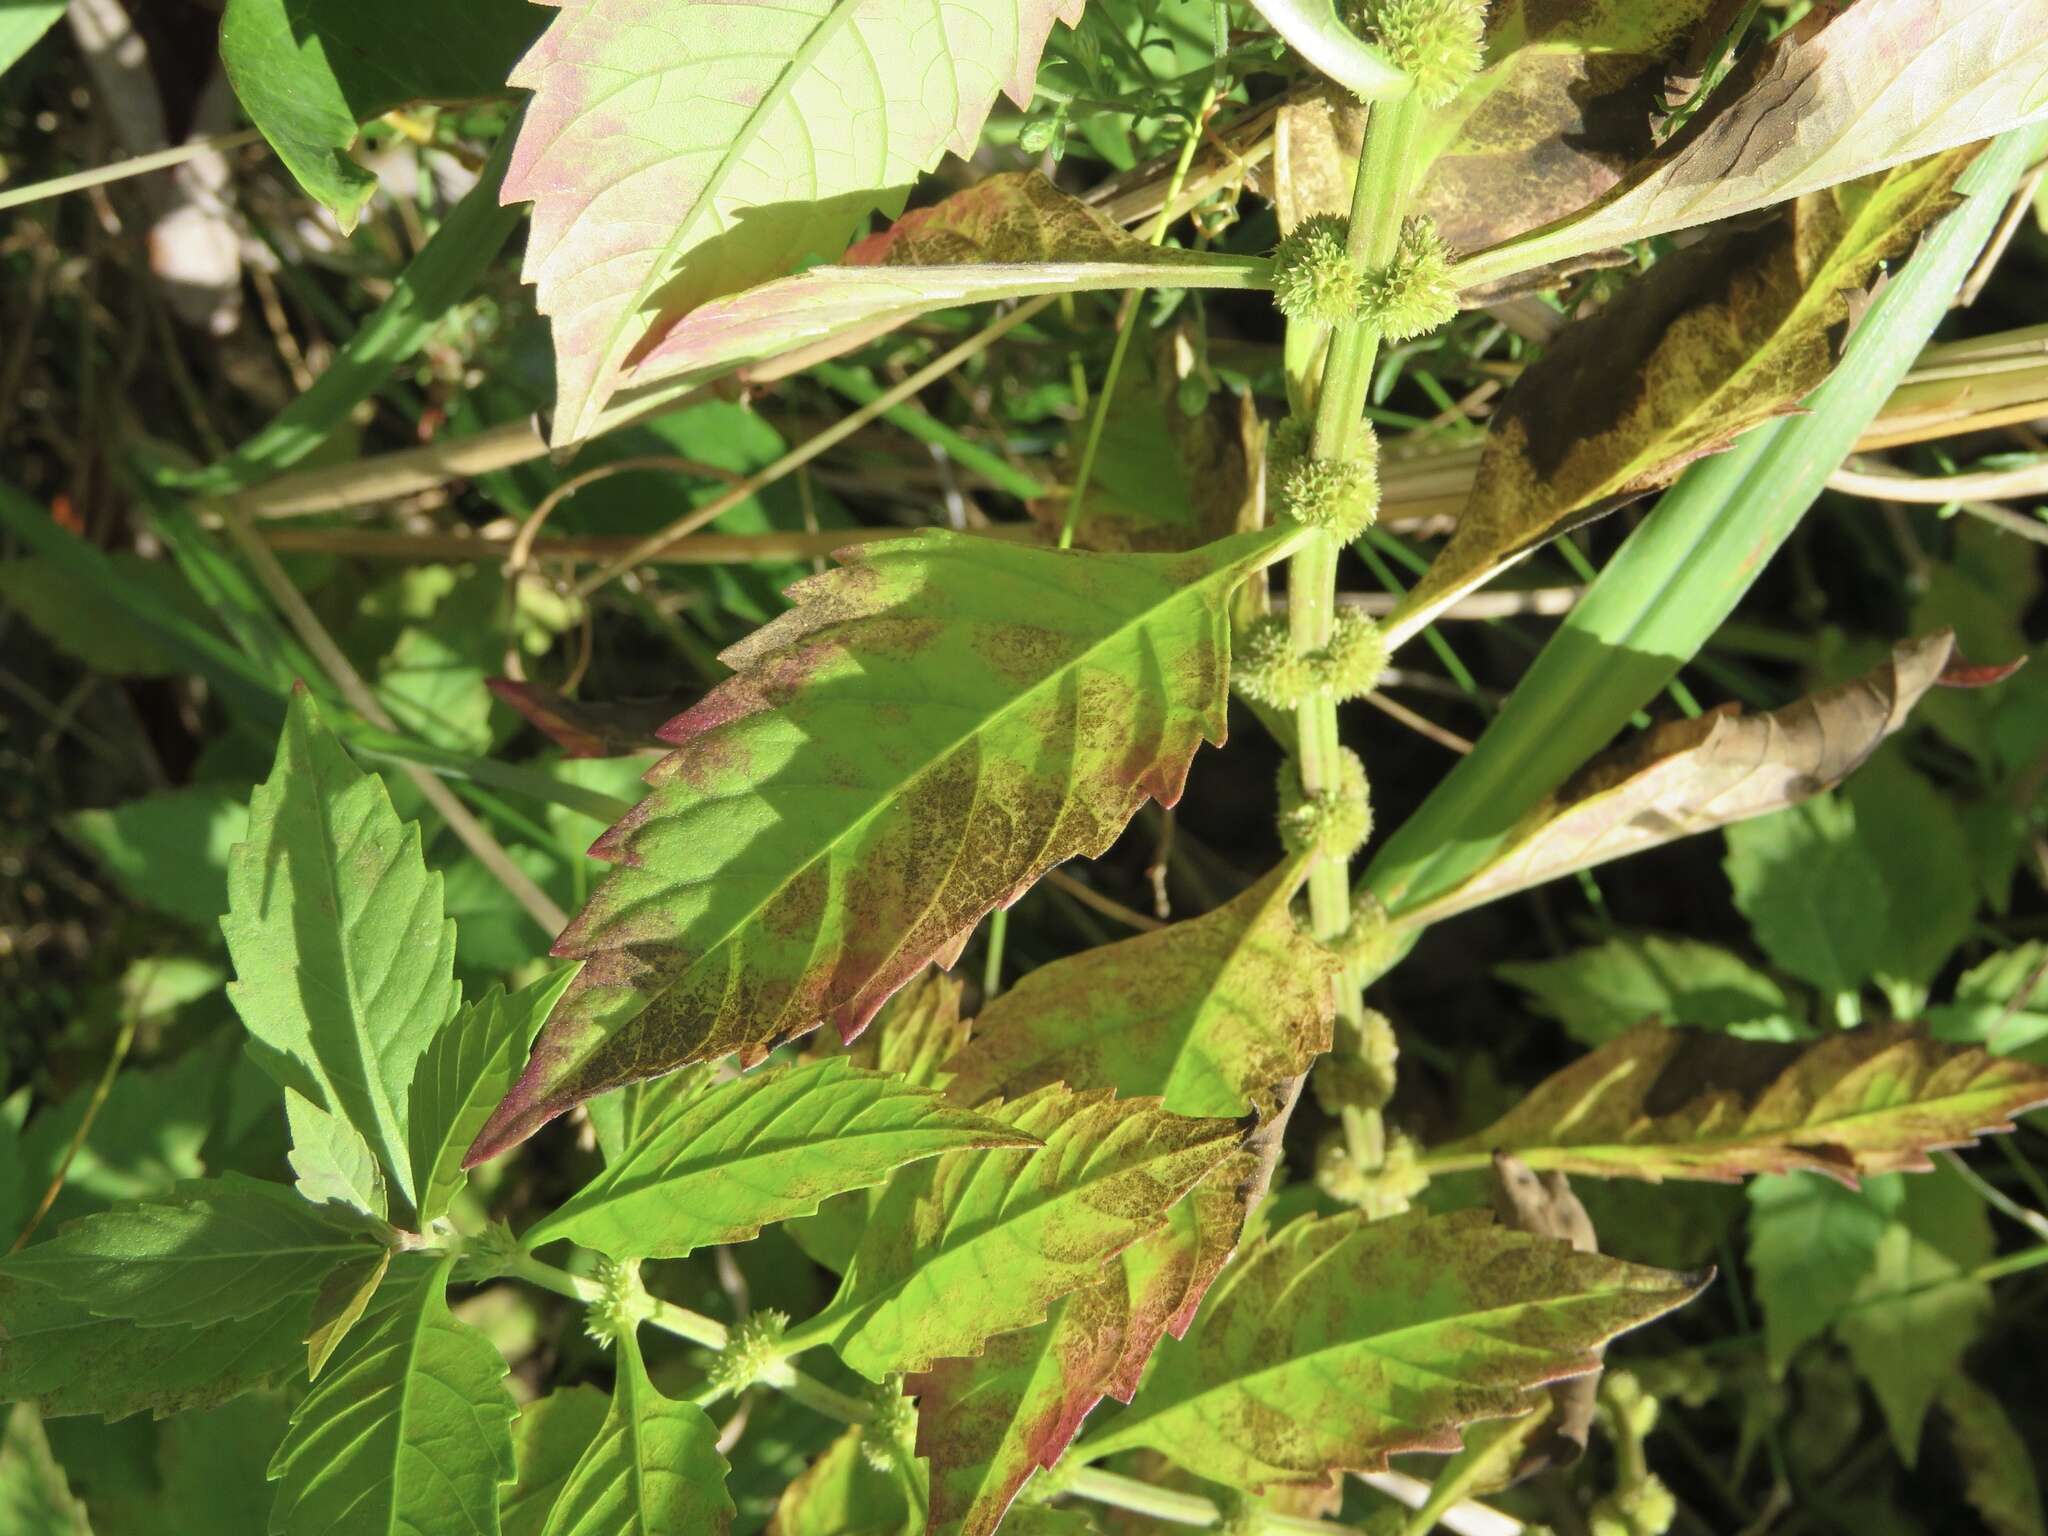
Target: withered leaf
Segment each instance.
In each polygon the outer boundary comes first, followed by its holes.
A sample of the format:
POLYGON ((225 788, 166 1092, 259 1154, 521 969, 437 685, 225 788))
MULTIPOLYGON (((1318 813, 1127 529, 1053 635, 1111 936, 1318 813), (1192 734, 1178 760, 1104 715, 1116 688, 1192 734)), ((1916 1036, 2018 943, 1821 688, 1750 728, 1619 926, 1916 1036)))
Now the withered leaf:
POLYGON ((1931 1150, 1971 1144, 1978 1135, 2012 1130, 2012 1115, 2048 1102, 2048 1069, 1981 1050, 1936 1043, 1914 1024, 1890 1023, 1843 1032, 1806 1045, 1756 1042, 1649 1022, 1639 1026, 1546 1080, 1504 1117, 1472 1136, 1426 1155, 1434 1167, 1477 1165, 1506 1150, 1534 1169, 1660 1181, 1667 1178, 1730 1181, 1751 1174, 1815 1171, 1849 1182, 1863 1175, 1926 1169, 1931 1150))
POLYGON ((1693 719, 1660 724, 1616 752, 1595 759, 1526 817, 1496 858, 1460 885, 1412 915, 1420 925, 1586 868, 1797 803, 1842 782, 1900 727, 1919 700, 1940 681, 1956 656, 1952 630, 1897 644, 1890 659, 1866 675, 1763 715, 1745 716, 1733 704, 1693 719))
POLYGON ((1690 462, 1729 447, 1739 434, 1791 411, 1832 372, 1848 329, 1852 300, 1952 204, 1952 187, 1976 151, 1969 148, 1898 170, 1879 180, 1806 198, 1761 229, 1724 232, 1663 259, 1601 312, 1564 330, 1506 394, 1491 423, 1472 491, 1453 536, 1401 608, 1409 627, 1547 539, 1671 482, 1690 462))

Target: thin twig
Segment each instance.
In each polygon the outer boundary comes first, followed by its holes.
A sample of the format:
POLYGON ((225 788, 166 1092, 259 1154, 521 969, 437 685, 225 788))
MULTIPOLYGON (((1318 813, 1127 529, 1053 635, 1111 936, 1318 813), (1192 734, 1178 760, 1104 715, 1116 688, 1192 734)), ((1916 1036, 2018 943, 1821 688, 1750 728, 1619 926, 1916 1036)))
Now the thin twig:
POLYGON ((76 1128, 34 1211, 7 1251, 12 1254, 20 1251, 39 1227, 58 1197, 78 1154, 82 1149, 132 1046, 142 1008, 142 1000, 154 976, 153 968, 144 973, 141 991, 127 1002, 112 1050, 76 1128))
POLYGON ((751 498, 880 417, 986 349, 1004 334, 1029 320, 1055 301, 1056 295, 1043 295, 1017 307, 864 406, 699 508, 671 522, 666 528, 636 543, 628 553, 577 584, 575 596, 586 599, 614 579, 751 498))
POLYGON ((1061 870, 1053 870, 1045 876, 1046 882, 1069 895, 1082 904, 1135 930, 1142 932, 1156 931, 1166 926, 1164 922, 1116 901, 1061 870))
MULTIPOLYGON (((221 509, 226 528, 302 642, 354 710, 377 728, 397 734, 398 726, 322 624, 240 508, 226 503, 221 509)), ((567 914, 513 861, 493 834, 463 805, 446 783, 418 763, 404 762, 399 766, 460 840, 496 878, 551 939, 567 925, 567 914)))
POLYGON ((204 137, 176 146, 89 170, 0 193, 0 211, 180 165, 207 154, 226 152, 261 140, 259 131, 248 129, 204 137))
POLYGON ((1887 471, 1879 472, 1854 458, 1828 478, 1829 489, 1869 498, 1930 505, 2048 496, 2048 460, 2008 469, 1925 477, 1887 471))
POLYGON ((1366 702, 1430 740, 1461 756, 1470 754, 1474 749, 1474 744, 1379 692, 1375 691, 1364 696, 1366 702))

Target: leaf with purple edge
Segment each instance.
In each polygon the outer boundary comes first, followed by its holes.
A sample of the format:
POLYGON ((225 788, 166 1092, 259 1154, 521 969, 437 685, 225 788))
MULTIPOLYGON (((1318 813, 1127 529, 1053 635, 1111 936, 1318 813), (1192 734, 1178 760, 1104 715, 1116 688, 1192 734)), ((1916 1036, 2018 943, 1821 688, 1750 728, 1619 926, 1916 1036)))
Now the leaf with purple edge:
POLYGON ((1197 746, 1224 738, 1229 657, 1228 595, 1247 574, 1287 555, 1302 530, 1277 529, 1236 536, 1187 554, 1154 556, 1065 553, 940 532, 844 551, 844 566, 796 585, 792 610, 724 655, 739 672, 663 732, 679 748, 648 773, 652 793, 594 849, 617 866, 555 947, 586 964, 543 1030, 525 1074, 471 1147, 471 1163, 504 1150, 580 1100, 621 1084, 738 1051, 744 1064, 829 1019, 851 1040, 890 994, 1059 863, 1104 852, 1147 797, 1176 802, 1197 746))

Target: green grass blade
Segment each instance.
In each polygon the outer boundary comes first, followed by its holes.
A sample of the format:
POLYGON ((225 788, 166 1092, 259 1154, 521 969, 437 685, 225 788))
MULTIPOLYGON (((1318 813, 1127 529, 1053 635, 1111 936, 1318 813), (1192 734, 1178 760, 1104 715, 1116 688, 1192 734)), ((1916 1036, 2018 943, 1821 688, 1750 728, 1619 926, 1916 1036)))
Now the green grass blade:
POLYGON ((1564 622, 1479 743, 1383 847, 1367 870, 1366 883, 1397 913, 1442 893, 1480 867, 1497 851, 1515 821, 1621 729, 1634 711, 1655 695, 1727 618, 1907 371, 1992 231, 2018 179, 2048 145, 2048 128, 2036 125, 2000 138, 1960 181, 1964 204, 1935 230, 1881 294, 1853 335, 1840 369, 1807 400, 1807 412, 1749 433, 1731 450, 1689 469, 1629 539, 1564 622))

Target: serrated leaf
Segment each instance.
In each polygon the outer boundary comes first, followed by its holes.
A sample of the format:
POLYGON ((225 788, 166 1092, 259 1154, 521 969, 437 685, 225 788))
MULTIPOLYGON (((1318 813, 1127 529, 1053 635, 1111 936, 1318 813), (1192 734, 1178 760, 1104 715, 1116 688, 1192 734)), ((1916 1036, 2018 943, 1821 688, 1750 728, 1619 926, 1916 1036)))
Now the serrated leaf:
POLYGON ((1700 112, 1671 142, 1590 209, 1483 253, 1459 266, 1459 280, 1467 286, 1658 234, 1730 217, 1986 138, 2048 114, 2048 4, 2035 0, 1986 5, 1974 0, 1862 0, 1848 8, 1819 7, 1739 64, 1700 112))
POLYGON ((1727 833, 1728 850, 1724 864, 1735 906, 1749 922, 1755 939, 1775 965, 1828 992, 1851 992, 1875 976, 1884 960, 1890 897, 1882 870, 1859 834, 1853 807, 1845 797, 1825 793, 1772 815, 1732 826, 1727 833))
POLYGON ((266 1312, 239 1321, 200 1328, 151 1327, 100 1317, 54 1290, 0 1273, 0 1334, 7 1342, 0 1354, 0 1399, 35 1401, 47 1416, 93 1413, 112 1419, 147 1410, 160 1415, 212 1407, 250 1389, 275 1383, 302 1368, 312 1293, 285 1296, 266 1312))
POLYGON ((1940 1388, 1960 1369, 1962 1356, 1990 1320, 1993 1298, 1988 1283, 1965 1279, 1969 1271, 1991 1259, 1995 1244, 1985 1207, 1950 1169, 1943 1168, 1930 1175, 1901 1178, 1867 1268, 1836 1325, 1836 1332, 1879 1402, 1901 1460, 1909 1467, 1915 1464, 1926 1414, 1940 1388))
POLYGON ((514 1404, 504 1385, 505 1362, 486 1337, 451 1316, 443 1295, 452 1259, 379 1313, 301 1402, 271 1464, 270 1477, 279 1484, 271 1518, 272 1536, 390 1536, 398 1530, 431 1531, 437 1536, 498 1536, 497 1485, 515 1478, 511 1432, 514 1404))
POLYGON ((1745 431, 1795 410, 1833 371, 1854 313, 1886 261, 1907 254, 1923 230, 1954 206, 1954 183, 1978 153, 1971 147, 1903 168, 1873 184, 1815 194, 1759 229, 1726 231, 1664 257, 1595 316, 1566 327, 1507 392, 1489 425, 1475 479, 1454 534, 1402 605, 1402 613, 1432 613, 1542 542, 1673 481, 1689 462, 1726 449, 1745 431))
POLYGON ((64 1469, 53 1455, 38 1411, 34 1403, 22 1402, 7 1410, 0 1428, 0 1536, 92 1536, 86 1508, 70 1491, 64 1469))
POLYGON ((1021 1489, 1038 1470, 1052 1467, 1105 1394, 1129 1402, 1145 1365, 1162 1337, 1184 1335, 1204 1295, 1234 1250, 1245 1217, 1246 1184, 1226 1165, 1171 1210, 1168 1228, 1126 1250, 1100 1283, 1061 1299, 1042 1325, 994 1338, 978 1357, 944 1360, 905 1383, 919 1405, 917 1454, 929 1460, 931 1483, 928 1533, 991 1536, 1021 1489))
POLYGON ((1104 1263, 1163 1227, 1174 1204, 1237 1149, 1242 1135, 1237 1123, 1167 1114, 1155 1100, 1114 1100, 1107 1094, 1050 1088, 988 1112, 991 1118, 1044 1142, 1042 1147, 954 1152, 896 1177, 877 1204, 833 1304, 803 1331, 835 1344, 847 1365, 876 1381, 890 1372, 921 1371, 943 1357, 974 1355, 994 1335, 1041 1322, 1053 1301, 1098 1282, 1104 1263))
POLYGON ((1761 715, 1743 715, 1736 705, 1654 727, 1623 748, 1595 759, 1526 815, 1495 858, 1456 888, 1418 911, 1415 921, 1432 921, 1594 865, 1800 803, 1847 778, 1901 727, 1955 659, 1955 636, 1945 630, 1894 646, 1890 660, 1858 678, 1761 715))
POLYGON ((2012 1130, 2011 1115, 2048 1102, 2048 1068, 1935 1042, 1914 1025, 1889 1022, 1838 1033, 1809 1044, 1771 1044, 1651 1024, 1639 1026, 1549 1078, 1492 1126, 1430 1156, 1431 1161, 1482 1159, 1493 1150, 1513 1151, 1533 1168, 1612 1176, 1730 1180, 1752 1174, 1809 1170, 1843 1178, 1929 1168, 1928 1151, 1971 1144, 1977 1135, 2012 1130))
POLYGON ((1532 994, 1544 1012, 1558 1019, 1572 1039, 1591 1047, 1604 1046, 1646 1020, 1711 1028, 1749 1039, 1800 1038, 1807 1030, 1795 1020, 1793 1003, 1778 983, 1728 950, 1695 940, 1669 939, 1653 934, 1626 934, 1549 960, 1511 963, 1495 966, 1495 974, 1532 994))
POLYGON ((734 1079, 680 1102, 647 1125, 621 1157, 525 1235, 528 1248, 565 1238, 615 1258, 677 1258, 703 1247, 749 1240, 766 1224, 812 1214, 825 1198, 882 1183, 900 1166, 958 1149, 1036 1146, 1036 1138, 995 1118, 960 1110, 933 1090, 917 1088, 891 1075, 857 1071, 842 1057, 807 1065, 762 1071, 734 1079))
POLYGON ((329 1274, 314 1298, 311 1330, 307 1338, 308 1378, 315 1381, 355 1324, 361 1320, 390 1266, 391 1249, 380 1247, 369 1255, 349 1261, 329 1274))
POLYGON ((617 866, 555 948, 587 963, 542 1033, 526 1073, 478 1138, 472 1160, 504 1150, 577 1101, 611 1086, 738 1050, 744 1062, 830 1018, 851 1039, 891 993, 1057 863, 1103 852, 1147 796, 1175 802, 1197 745, 1224 736, 1228 659, 1227 595, 1247 573, 1285 555, 1298 535, 1279 530, 1248 534, 1178 557, 1071 554, 935 533, 844 551, 845 567, 798 584, 792 611, 724 655, 740 672, 664 730, 679 749, 649 772, 652 793, 596 847, 617 866))
POLYGON ((1774 1375, 1781 1377, 1800 1346, 1825 1332, 1840 1315, 1871 1266, 1886 1220, 1886 1204, 1896 1203, 1903 1176, 1868 1180, 1857 1190, 1830 1179, 1798 1174, 1755 1179, 1749 1184, 1748 1257, 1764 1318, 1766 1355, 1774 1375))
POLYGON ((1907 764, 1904 745, 1896 742, 1859 769, 1844 791, 1856 818, 1860 840, 1881 871, 1888 892, 1879 976, 1923 988, 1932 982, 1969 937, 1980 905, 1968 840, 1953 800, 1907 764))
POLYGON ((544 1529, 544 1536, 668 1536, 672 1533, 723 1533, 736 1512, 725 1486, 727 1466, 717 1447, 718 1430, 697 1404, 664 1397, 650 1383, 631 1333, 622 1335, 617 1351, 618 1371, 608 1415, 563 1485, 544 1529))
POLYGON ((622 387, 635 391, 659 382, 675 386, 737 370, 753 382, 776 379, 833 356, 938 309, 1044 293, 1133 288, 1260 289, 1270 284, 1269 260, 1158 247, 1127 233, 1035 172, 1005 172, 991 176, 935 205, 907 213, 889 229, 850 248, 836 265, 824 265, 705 303, 678 320, 625 374, 622 387))
POLYGON ((948 1065, 951 1095, 968 1104, 996 1095, 1014 1097, 1056 1081, 1083 1088, 1110 1087, 1125 1095, 1159 1095, 1167 1110, 1186 1115, 1237 1117, 1249 1112, 1272 1113, 1280 1083, 1299 1075, 1330 1046, 1338 959, 1299 928, 1289 908, 1307 865, 1293 860, 1224 906, 1202 917, 1053 962, 1032 972, 981 1010, 971 1042, 948 1065))
POLYGON ((539 31, 539 17, 520 0, 229 0, 220 35, 221 63, 245 110, 305 190, 334 213, 344 231, 352 230, 377 178, 351 158, 359 126, 399 106, 421 101, 459 101, 498 95, 507 72, 539 31))
POLYGON ((610 1411, 610 1399, 594 1386, 580 1385, 558 1390, 521 1408, 513 1429, 518 1480, 500 1491, 501 1536, 541 1536, 563 1487, 604 1424, 610 1411))
POLYGON ((1949 1421, 1949 1439, 1962 1469, 1965 1495, 1994 1536, 2048 1536, 2040 1491, 2027 1441, 1996 1396, 1965 1375, 1954 1374, 1941 1386, 1936 1399, 1949 1421))
POLYGON ((804 257, 837 252, 872 209, 900 207, 901 192, 948 151, 968 155, 999 89, 1024 105, 1054 19, 1077 20, 1081 0, 945 0, 937 7, 900 0, 813 0, 772 8, 696 0, 567 0, 510 82, 534 92, 505 189, 506 200, 536 204, 524 272, 555 329, 558 384, 555 441, 585 436, 629 362, 676 319, 706 301, 790 271, 804 257))
POLYGON ((896 1536, 910 1529, 910 1511, 897 1478, 872 1468, 863 1451, 860 1428, 849 1428, 781 1493, 767 1527, 767 1536, 896 1536))
POLYGON ((441 1217, 466 1180, 461 1157, 498 1102, 517 1080, 533 1040, 575 975, 573 965, 554 972, 509 997, 497 986, 459 1010, 420 1056, 408 1093, 410 1164, 418 1201, 418 1220, 424 1225, 441 1217))
POLYGON ((1091 1461, 1114 1450, 1151 1448, 1209 1479, 1253 1491, 1271 1483, 1319 1479, 1336 1470, 1382 1470, 1393 1452, 1457 1450, 1462 1424, 1524 1412, 1539 1387, 1596 1368, 1600 1345, 1692 1299, 1704 1281, 1572 1250, 1565 1242, 1508 1231, 1482 1212, 1407 1216, 1374 1221, 1357 1214, 1298 1220, 1245 1252, 1224 1274, 1184 1341, 1164 1347, 1130 1409, 1087 1446, 1091 1461))
POLYGON ((417 824, 399 822, 381 780, 358 770, 322 723, 309 695, 300 690, 291 700, 272 775, 252 797, 248 840, 236 846, 229 865, 230 911, 221 923, 238 978, 228 989, 246 1028, 261 1048, 257 1058, 281 1083, 348 1121, 370 1145, 391 1185, 412 1205, 414 1193, 407 1146, 407 1098, 417 1060, 460 1002, 452 971, 455 929, 442 915, 441 878, 424 867, 417 824))
POLYGON ((390 1213, 385 1177, 367 1141, 343 1119, 323 1109, 287 1086, 283 1091, 291 1143, 289 1162, 296 1177, 295 1187, 303 1198, 316 1206, 338 1202, 382 1221, 390 1213))
POLYGON ((144 796, 107 809, 77 811, 59 819, 57 825, 74 841, 88 849, 125 893, 141 904, 209 931, 227 908, 226 870, 231 849, 246 836, 248 814, 243 795, 227 784, 203 783, 144 796))
POLYGON ((252 1317, 273 1307, 280 1295, 313 1290, 336 1267, 369 1256, 372 1248, 361 1231, 334 1225, 289 1189, 231 1173, 219 1179, 182 1184, 163 1196, 122 1206, 71 1224, 59 1237, 31 1246, 0 1261, 0 1271, 48 1287, 97 1315, 157 1326, 199 1326, 252 1317))

